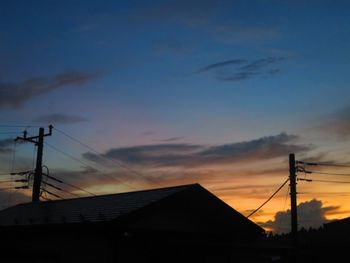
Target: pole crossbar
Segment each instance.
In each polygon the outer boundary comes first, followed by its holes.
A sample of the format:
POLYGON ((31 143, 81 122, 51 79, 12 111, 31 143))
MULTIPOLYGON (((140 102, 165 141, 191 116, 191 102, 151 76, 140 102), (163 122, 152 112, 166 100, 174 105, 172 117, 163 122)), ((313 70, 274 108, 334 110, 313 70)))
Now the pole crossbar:
POLYGON ((42 159, 43 155, 44 137, 52 135, 52 131, 53 127, 51 124, 49 127, 49 132, 45 134, 45 129, 41 127, 39 128, 39 132, 38 136, 35 136, 27 137, 27 131, 23 131, 23 137, 17 137, 14 141, 20 140, 29 142, 33 143, 38 147, 37 150, 36 166, 34 176, 33 188, 32 193, 32 202, 36 202, 40 201, 40 197, 42 178, 42 159))

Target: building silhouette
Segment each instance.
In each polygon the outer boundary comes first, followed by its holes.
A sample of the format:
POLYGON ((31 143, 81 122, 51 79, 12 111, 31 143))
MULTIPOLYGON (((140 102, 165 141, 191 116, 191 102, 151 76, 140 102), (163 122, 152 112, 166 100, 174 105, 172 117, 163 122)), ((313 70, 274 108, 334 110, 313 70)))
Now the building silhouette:
POLYGON ((0 211, 0 236, 5 240, 2 251, 3 262, 238 262, 264 262, 263 253, 261 249, 261 242, 264 235, 264 230, 232 208, 207 190, 198 184, 192 184, 165 188, 124 193, 62 200, 21 204, 0 211))

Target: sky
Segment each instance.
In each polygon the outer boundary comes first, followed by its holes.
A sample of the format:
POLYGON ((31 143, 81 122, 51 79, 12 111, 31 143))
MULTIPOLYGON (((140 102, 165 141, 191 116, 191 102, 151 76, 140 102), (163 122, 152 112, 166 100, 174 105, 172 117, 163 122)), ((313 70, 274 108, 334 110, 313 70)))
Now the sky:
MULTIPOLYGON (((70 1, 60 0, 34 1, 0 0, 0 174, 0 207, 4 208, 30 200, 30 190, 14 189, 20 176, 10 176, 9 172, 33 170, 35 158, 35 146, 31 143, 13 142, 25 129, 31 137, 37 135, 39 127, 54 126, 53 135, 45 137, 44 162, 49 174, 77 187, 64 186, 65 192, 45 186, 46 190, 65 198, 95 194, 115 193, 183 184, 199 183, 246 217, 272 195, 276 189, 289 178, 288 155, 294 152, 297 160, 333 164, 333 166, 303 167, 307 170, 346 175, 334 175, 298 173, 298 178, 315 180, 311 182, 298 181, 299 227, 318 227, 331 220, 350 216, 349 167, 334 166, 334 164, 350 164, 350 77, 348 73, 350 66, 350 3, 346 1, 285 1, 275 0, 225 1, 197 0, 175 1, 70 1)), ((288 183, 272 200, 249 219, 268 229, 277 232, 289 231, 289 192, 288 183)), ((46 193, 45 198, 58 198, 46 193)))

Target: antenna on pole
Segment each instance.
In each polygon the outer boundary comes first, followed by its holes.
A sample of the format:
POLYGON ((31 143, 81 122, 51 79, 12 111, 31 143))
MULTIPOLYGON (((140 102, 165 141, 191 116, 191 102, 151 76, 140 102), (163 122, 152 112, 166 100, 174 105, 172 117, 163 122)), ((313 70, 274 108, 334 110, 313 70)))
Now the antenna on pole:
POLYGON ((39 132, 38 136, 27 137, 27 131, 23 131, 23 137, 17 137, 14 141, 20 140, 29 142, 33 143, 38 147, 37 151, 36 166, 34 176, 34 180, 32 194, 32 202, 36 202, 40 201, 41 182, 42 180, 42 161, 43 151, 44 141, 44 137, 52 135, 52 131, 53 127, 51 124, 49 127, 49 132, 45 134, 45 129, 41 127, 40 129, 39 127, 39 132))

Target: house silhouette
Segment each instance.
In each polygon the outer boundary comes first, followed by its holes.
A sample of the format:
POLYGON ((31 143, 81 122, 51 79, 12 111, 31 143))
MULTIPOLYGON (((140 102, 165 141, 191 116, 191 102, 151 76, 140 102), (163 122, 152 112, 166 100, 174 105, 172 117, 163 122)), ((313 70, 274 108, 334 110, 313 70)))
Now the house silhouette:
POLYGON ((248 219, 198 184, 192 184, 165 188, 64 200, 20 204, 0 211, 0 232, 2 239, 7 241, 3 247, 3 257, 8 262, 137 262, 233 262, 239 259, 250 258, 253 262, 258 256, 258 245, 264 233, 263 229, 248 219))

